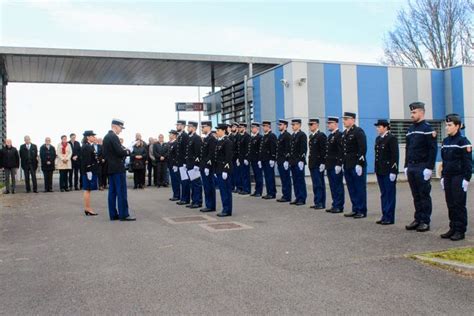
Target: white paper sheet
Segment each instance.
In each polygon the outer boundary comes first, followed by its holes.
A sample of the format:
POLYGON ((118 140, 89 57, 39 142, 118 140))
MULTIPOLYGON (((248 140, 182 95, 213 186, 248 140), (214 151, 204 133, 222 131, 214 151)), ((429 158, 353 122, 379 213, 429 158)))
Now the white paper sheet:
POLYGON ((180 174, 181 180, 185 180, 189 179, 187 171, 187 168, 182 166, 183 167, 179 167, 180 174))
POLYGON ((195 171, 197 170, 192 169, 188 171, 189 177, 191 181, 195 181, 194 180, 201 177, 201 174, 199 170, 195 171))

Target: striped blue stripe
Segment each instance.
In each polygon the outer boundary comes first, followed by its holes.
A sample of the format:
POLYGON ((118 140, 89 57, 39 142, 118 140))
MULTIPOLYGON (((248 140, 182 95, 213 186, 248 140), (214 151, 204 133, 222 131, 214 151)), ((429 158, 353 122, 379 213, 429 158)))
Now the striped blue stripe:
POLYGON ((283 86, 281 83, 281 79, 285 78, 284 77, 284 73, 283 66, 279 67, 274 70, 274 80, 276 109, 276 120, 281 119, 285 117, 284 104, 284 93, 283 86))
POLYGON ((374 124, 377 119, 389 119, 388 69, 386 67, 366 66, 357 66, 357 84, 359 125, 366 132, 367 138, 367 168, 368 172, 374 172, 374 145, 376 136, 374 124))
POLYGON ((444 119, 445 115, 445 88, 444 71, 440 70, 431 70, 431 87, 432 103, 432 107, 433 119, 444 119))
MULTIPOLYGON (((342 117, 342 101, 341 78, 341 69, 339 64, 324 64, 324 91, 325 109, 325 113, 326 117, 333 116, 342 117)), ((342 120, 340 120, 340 127, 342 127, 342 120)))
POLYGON ((450 70, 451 76, 451 82, 452 106, 453 112, 458 114, 462 117, 464 117, 464 107, 463 84, 463 76, 462 67, 457 67, 450 70))
POLYGON ((260 76, 258 76, 253 79, 253 113, 254 121, 260 122, 261 120, 261 97, 260 76))

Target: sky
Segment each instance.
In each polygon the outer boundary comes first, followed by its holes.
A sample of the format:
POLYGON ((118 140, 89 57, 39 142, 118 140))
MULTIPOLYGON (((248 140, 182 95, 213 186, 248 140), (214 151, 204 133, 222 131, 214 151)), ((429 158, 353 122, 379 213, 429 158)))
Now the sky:
MULTIPOLYGON (((90 49, 235 55, 378 63, 383 55, 383 37, 393 27, 398 10, 406 5, 406 1, 208 1, 42 1, 18 1, 0 0, 0 46, 90 49)), ((94 129, 100 135, 105 135, 114 116, 126 121, 126 129, 123 135, 127 143, 132 140, 136 132, 141 132, 145 138, 163 133, 174 127, 176 116, 173 103, 180 101, 196 102, 209 91, 210 87, 158 87, 75 85, 19 84, 10 83, 7 87, 7 136, 17 145, 21 144, 24 135, 30 135, 35 143, 42 144, 46 135, 58 142, 61 135, 72 133, 80 134, 87 129, 94 129)), ((197 119, 197 113, 187 113, 180 116, 185 119, 197 119)))

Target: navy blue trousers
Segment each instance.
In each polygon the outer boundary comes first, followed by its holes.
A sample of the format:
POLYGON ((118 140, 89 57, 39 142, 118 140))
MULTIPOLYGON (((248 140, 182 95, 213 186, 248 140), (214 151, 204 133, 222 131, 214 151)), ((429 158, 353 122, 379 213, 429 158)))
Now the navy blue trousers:
MULTIPOLYGON (((180 200, 183 202, 186 202, 188 205, 190 202, 190 198, 191 200, 190 193, 190 181, 189 179, 185 180, 181 180, 181 177, 180 179, 181 191, 181 196, 180 200)), ((179 176, 180 177, 180 174, 179 176)))
MULTIPOLYGON (((202 184, 200 176, 192 181, 188 179, 190 189, 191 199, 191 203, 194 205, 202 205, 202 184)), ((188 171, 190 170, 192 169, 188 169, 188 171)))
POLYGON ((169 172, 171 181, 172 193, 173 193, 172 197, 175 198, 180 199, 180 183, 179 176, 180 178, 179 170, 176 172, 173 171, 172 167, 167 169, 169 169, 169 172))
POLYGON ((431 219, 432 207, 432 202, 430 194, 431 190, 431 179, 427 181, 424 180, 423 171, 425 168, 425 164, 412 164, 408 166, 407 175, 414 202, 415 209, 415 213, 414 217, 417 222, 422 223, 430 224, 431 219))
POLYGON ((255 182, 255 189, 254 193, 260 195, 262 194, 263 188, 263 172, 261 168, 259 168, 258 163, 257 161, 253 161, 252 160, 251 165, 253 171, 255 182))
POLYGON ((111 220, 119 218, 123 219, 129 216, 129 212, 127 196, 127 192, 126 173, 120 173, 110 174, 109 177, 108 203, 109 216, 111 220), (116 211, 118 207, 118 212, 116 211))
POLYGON ((291 171, 292 178, 295 197, 296 202, 301 202, 306 203, 307 193, 307 191, 305 179, 304 168, 301 171, 297 164, 295 165, 290 167, 291 171))
POLYGON ((291 201, 292 197, 292 193, 291 188, 292 184, 290 170, 290 166, 286 171, 285 169, 282 162, 282 164, 278 164, 278 169, 280 177, 282 189, 282 198, 286 200, 291 201))
MULTIPOLYGON (((271 167, 269 161, 262 161, 262 168, 265 180, 265 183, 267 195, 271 196, 276 197, 275 171, 274 168, 275 167, 271 167)), ((290 186, 290 191, 289 195, 291 200, 291 183, 290 186)))
POLYGON ((202 179, 202 184, 204 192, 205 207, 211 209, 215 210, 216 208, 216 191, 213 173, 212 174, 211 170, 208 176, 205 175, 204 170, 201 171, 202 179))
POLYGON ((381 194, 381 202, 382 216, 381 220, 389 222, 395 222, 396 194, 396 180, 392 182, 388 174, 386 175, 377 175, 377 179, 381 194))
POLYGON ((249 165, 245 165, 242 161, 240 165, 240 166, 241 186, 241 191, 248 193, 252 192, 251 191, 250 171, 250 163, 249 161, 249 165))
POLYGON ((366 180, 367 176, 365 166, 363 169, 362 175, 358 176, 356 173, 355 167, 351 168, 344 169, 344 175, 349 193, 350 198, 352 205, 352 211, 359 214, 367 215, 367 193, 366 180))
POLYGON ((343 174, 342 169, 339 174, 336 174, 334 168, 332 168, 327 170, 327 174, 332 198, 332 208, 343 210, 344 208, 345 197, 344 192, 343 178, 343 174))
POLYGON ((218 173, 220 174, 216 174, 216 178, 218 185, 221 198, 222 206, 222 213, 231 215, 232 213, 232 190, 231 179, 227 178, 226 180, 222 179, 222 173, 218 173))
POLYGON ((465 233, 467 226, 468 222, 466 204, 467 194, 462 187, 463 175, 457 175, 453 176, 445 176, 444 178, 445 196, 448 209, 448 213, 450 224, 450 228, 458 232, 465 233))
POLYGON ((233 165, 232 174, 228 176, 231 176, 231 180, 232 190, 241 190, 241 185, 240 166, 237 166, 236 162, 234 161, 233 160, 233 165))
POLYGON ((310 169, 310 171, 312 182, 313 191, 314 199, 314 205, 319 206, 325 207, 326 203, 326 191, 324 175, 324 171, 322 172, 319 171, 319 167, 314 169, 310 169))

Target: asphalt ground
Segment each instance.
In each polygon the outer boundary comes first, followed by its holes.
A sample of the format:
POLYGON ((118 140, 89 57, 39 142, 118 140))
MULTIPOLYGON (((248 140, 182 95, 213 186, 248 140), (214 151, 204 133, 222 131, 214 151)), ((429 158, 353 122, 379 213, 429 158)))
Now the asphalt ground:
MULTIPOLYGON (((330 214, 304 206, 292 206, 247 196, 234 195, 234 216, 221 219, 209 214, 219 222, 235 221, 253 227, 245 230, 210 232, 196 223, 171 224, 162 218, 167 217, 202 214, 169 201, 170 188, 148 188, 144 190, 129 190, 129 203, 138 220, 134 222, 109 222, 106 201, 107 192, 93 192, 92 203, 100 215, 94 218, 83 216, 82 192, 0 195, 0 315, 64 315, 87 314, 102 315, 135 314, 257 315, 268 314, 286 315, 303 314, 407 314, 430 315, 437 314, 472 315, 474 310, 474 280, 406 258, 407 254, 465 246, 474 246, 474 234, 470 228, 464 241, 456 242, 439 238, 439 234, 447 231, 448 223, 446 204, 438 183, 434 183, 432 193, 434 207, 431 231, 426 233, 408 232, 403 227, 413 219, 413 204, 407 183, 399 183, 395 226, 381 226, 374 223, 380 216, 378 187, 372 184, 368 186, 369 217, 362 219, 345 218, 340 214, 330 214)), ((471 185, 468 201, 470 218, 474 189, 471 185)), ((351 207, 346 197, 346 210, 351 207)))

